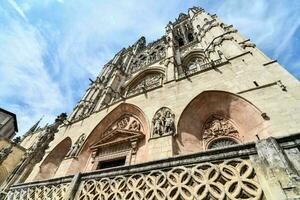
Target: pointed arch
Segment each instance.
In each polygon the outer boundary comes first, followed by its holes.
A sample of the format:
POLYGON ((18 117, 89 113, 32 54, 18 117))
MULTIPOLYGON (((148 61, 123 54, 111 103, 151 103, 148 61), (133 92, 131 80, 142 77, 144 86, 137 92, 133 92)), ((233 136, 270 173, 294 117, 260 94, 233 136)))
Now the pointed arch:
POLYGON ((69 169, 68 174, 73 174, 78 172, 87 170, 87 163, 88 163, 92 153, 91 148, 96 143, 103 140, 104 137, 106 137, 106 132, 117 122, 125 116, 132 116, 139 121, 142 127, 141 129, 145 139, 139 143, 138 146, 138 151, 136 154, 136 162, 140 162, 142 160, 147 156, 147 152, 145 148, 145 140, 150 136, 149 129, 148 120, 142 110, 136 106, 132 104, 125 103, 121 103, 109 113, 100 121, 89 135, 84 143, 82 148, 76 160, 73 160, 72 169, 69 169))
POLYGON ((143 90, 147 90, 155 88, 161 86, 163 82, 163 79, 165 75, 165 68, 160 66, 155 66, 143 70, 141 71, 137 74, 132 77, 125 83, 124 90, 125 95, 127 95, 139 93, 143 91, 143 90))
POLYGON ((201 59, 203 62, 203 63, 207 61, 207 60, 204 50, 200 49, 195 49, 189 52, 185 55, 183 56, 182 61, 182 66, 187 67, 190 62, 197 58, 201 59))
POLYGON ((179 118, 177 126, 178 133, 177 150, 183 154, 200 151, 208 148, 209 144, 219 134, 223 134, 224 138, 229 136, 221 132, 219 133, 214 133, 212 138, 208 138, 211 140, 203 140, 204 127, 208 120, 213 116, 218 116, 221 124, 228 123, 226 126, 233 126, 237 131, 239 135, 235 137, 231 137, 236 141, 245 142, 257 140, 255 134, 259 134, 262 138, 264 135, 265 125, 265 121, 262 116, 262 112, 249 101, 235 94, 224 91, 204 91, 195 97, 185 108, 179 118))
POLYGON ((72 143, 71 139, 68 137, 63 140, 57 145, 54 148, 47 156, 44 160, 40 166, 40 168, 39 172, 35 178, 35 180, 43 180, 53 178, 56 172, 64 158, 69 151, 71 147, 72 143))

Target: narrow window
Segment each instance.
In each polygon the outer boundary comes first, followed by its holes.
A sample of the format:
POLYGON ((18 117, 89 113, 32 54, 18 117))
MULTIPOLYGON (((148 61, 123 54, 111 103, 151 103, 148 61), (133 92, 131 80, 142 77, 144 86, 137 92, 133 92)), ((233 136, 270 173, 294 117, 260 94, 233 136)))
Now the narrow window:
POLYGON ((188 36, 188 41, 191 42, 194 40, 194 37, 192 33, 189 33, 188 36))
POLYGON ((181 38, 179 38, 178 41, 179 47, 184 46, 184 40, 181 38))

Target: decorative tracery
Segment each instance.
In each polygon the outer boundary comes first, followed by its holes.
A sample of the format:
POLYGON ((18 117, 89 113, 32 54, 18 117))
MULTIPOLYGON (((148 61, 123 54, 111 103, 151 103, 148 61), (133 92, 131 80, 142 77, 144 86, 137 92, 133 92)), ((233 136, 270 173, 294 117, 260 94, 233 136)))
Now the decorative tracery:
POLYGON ((100 162, 105 162, 109 160, 113 160, 123 158, 125 158, 125 164, 134 163, 133 157, 136 153, 138 149, 138 144, 144 137, 142 124, 140 123, 139 119, 132 115, 126 114, 117 120, 108 128, 94 144, 90 146, 92 153, 92 161, 93 169, 96 169, 100 162))
POLYGON ((203 134, 202 138, 206 144, 207 148, 218 148, 235 144, 237 143, 236 140, 239 136, 239 133, 230 120, 218 115, 211 115, 205 123, 204 126, 203 134))
POLYGON ((132 95, 140 93, 145 91, 148 90, 155 88, 161 85, 162 84, 162 80, 163 76, 161 73, 150 73, 152 74, 147 74, 143 79, 136 84, 132 86, 128 89, 127 95, 131 96, 132 95))

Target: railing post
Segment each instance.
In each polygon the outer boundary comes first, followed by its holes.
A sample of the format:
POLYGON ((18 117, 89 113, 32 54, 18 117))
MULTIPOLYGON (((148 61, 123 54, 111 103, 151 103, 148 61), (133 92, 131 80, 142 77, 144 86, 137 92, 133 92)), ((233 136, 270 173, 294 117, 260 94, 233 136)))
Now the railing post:
POLYGON ((259 154, 251 156, 251 159, 261 186, 267 199, 277 200, 281 200, 291 198, 299 199, 300 184, 297 179, 299 179, 297 172, 294 168, 290 160, 286 156, 283 150, 274 138, 269 138, 257 141, 256 145, 257 153, 259 154))
POLYGON ((71 182, 68 190, 64 198, 64 200, 74 200, 75 198, 75 196, 81 181, 81 173, 79 173, 75 175, 74 176, 71 182))

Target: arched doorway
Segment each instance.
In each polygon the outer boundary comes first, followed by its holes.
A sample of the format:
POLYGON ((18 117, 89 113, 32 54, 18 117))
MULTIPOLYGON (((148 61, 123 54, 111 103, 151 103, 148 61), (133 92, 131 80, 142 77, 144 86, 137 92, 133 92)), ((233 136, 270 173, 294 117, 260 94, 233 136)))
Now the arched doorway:
POLYGON ((179 118, 178 125, 177 152, 179 154, 184 154, 191 153, 213 148, 218 148, 223 146, 247 142, 256 140, 256 133, 262 137, 264 136, 264 123, 265 121, 262 116, 262 112, 252 104, 250 102, 239 96, 225 91, 205 91, 194 98, 186 107, 179 118))
POLYGON ((128 162, 128 159, 135 160, 129 164, 144 162, 147 158, 147 152, 145 142, 149 137, 149 131, 148 122, 144 114, 141 109, 134 105, 126 103, 122 103, 104 117, 89 135, 84 144, 76 159, 72 160, 72 168, 68 170, 68 174, 74 174, 79 172, 95 170, 100 161, 101 161, 103 165, 108 165, 113 164, 109 161, 115 162, 116 159, 121 162, 119 159, 125 159, 125 163, 128 162), (127 157, 129 151, 134 158, 130 157, 127 157), (115 155, 121 155, 118 157, 115 155))
POLYGON ((67 137, 56 146, 48 155, 40 166, 40 170, 36 177, 35 176, 35 180, 41 180, 53 178, 58 168, 65 157, 66 155, 69 151, 71 147, 72 143, 71 139, 68 137, 67 137))

